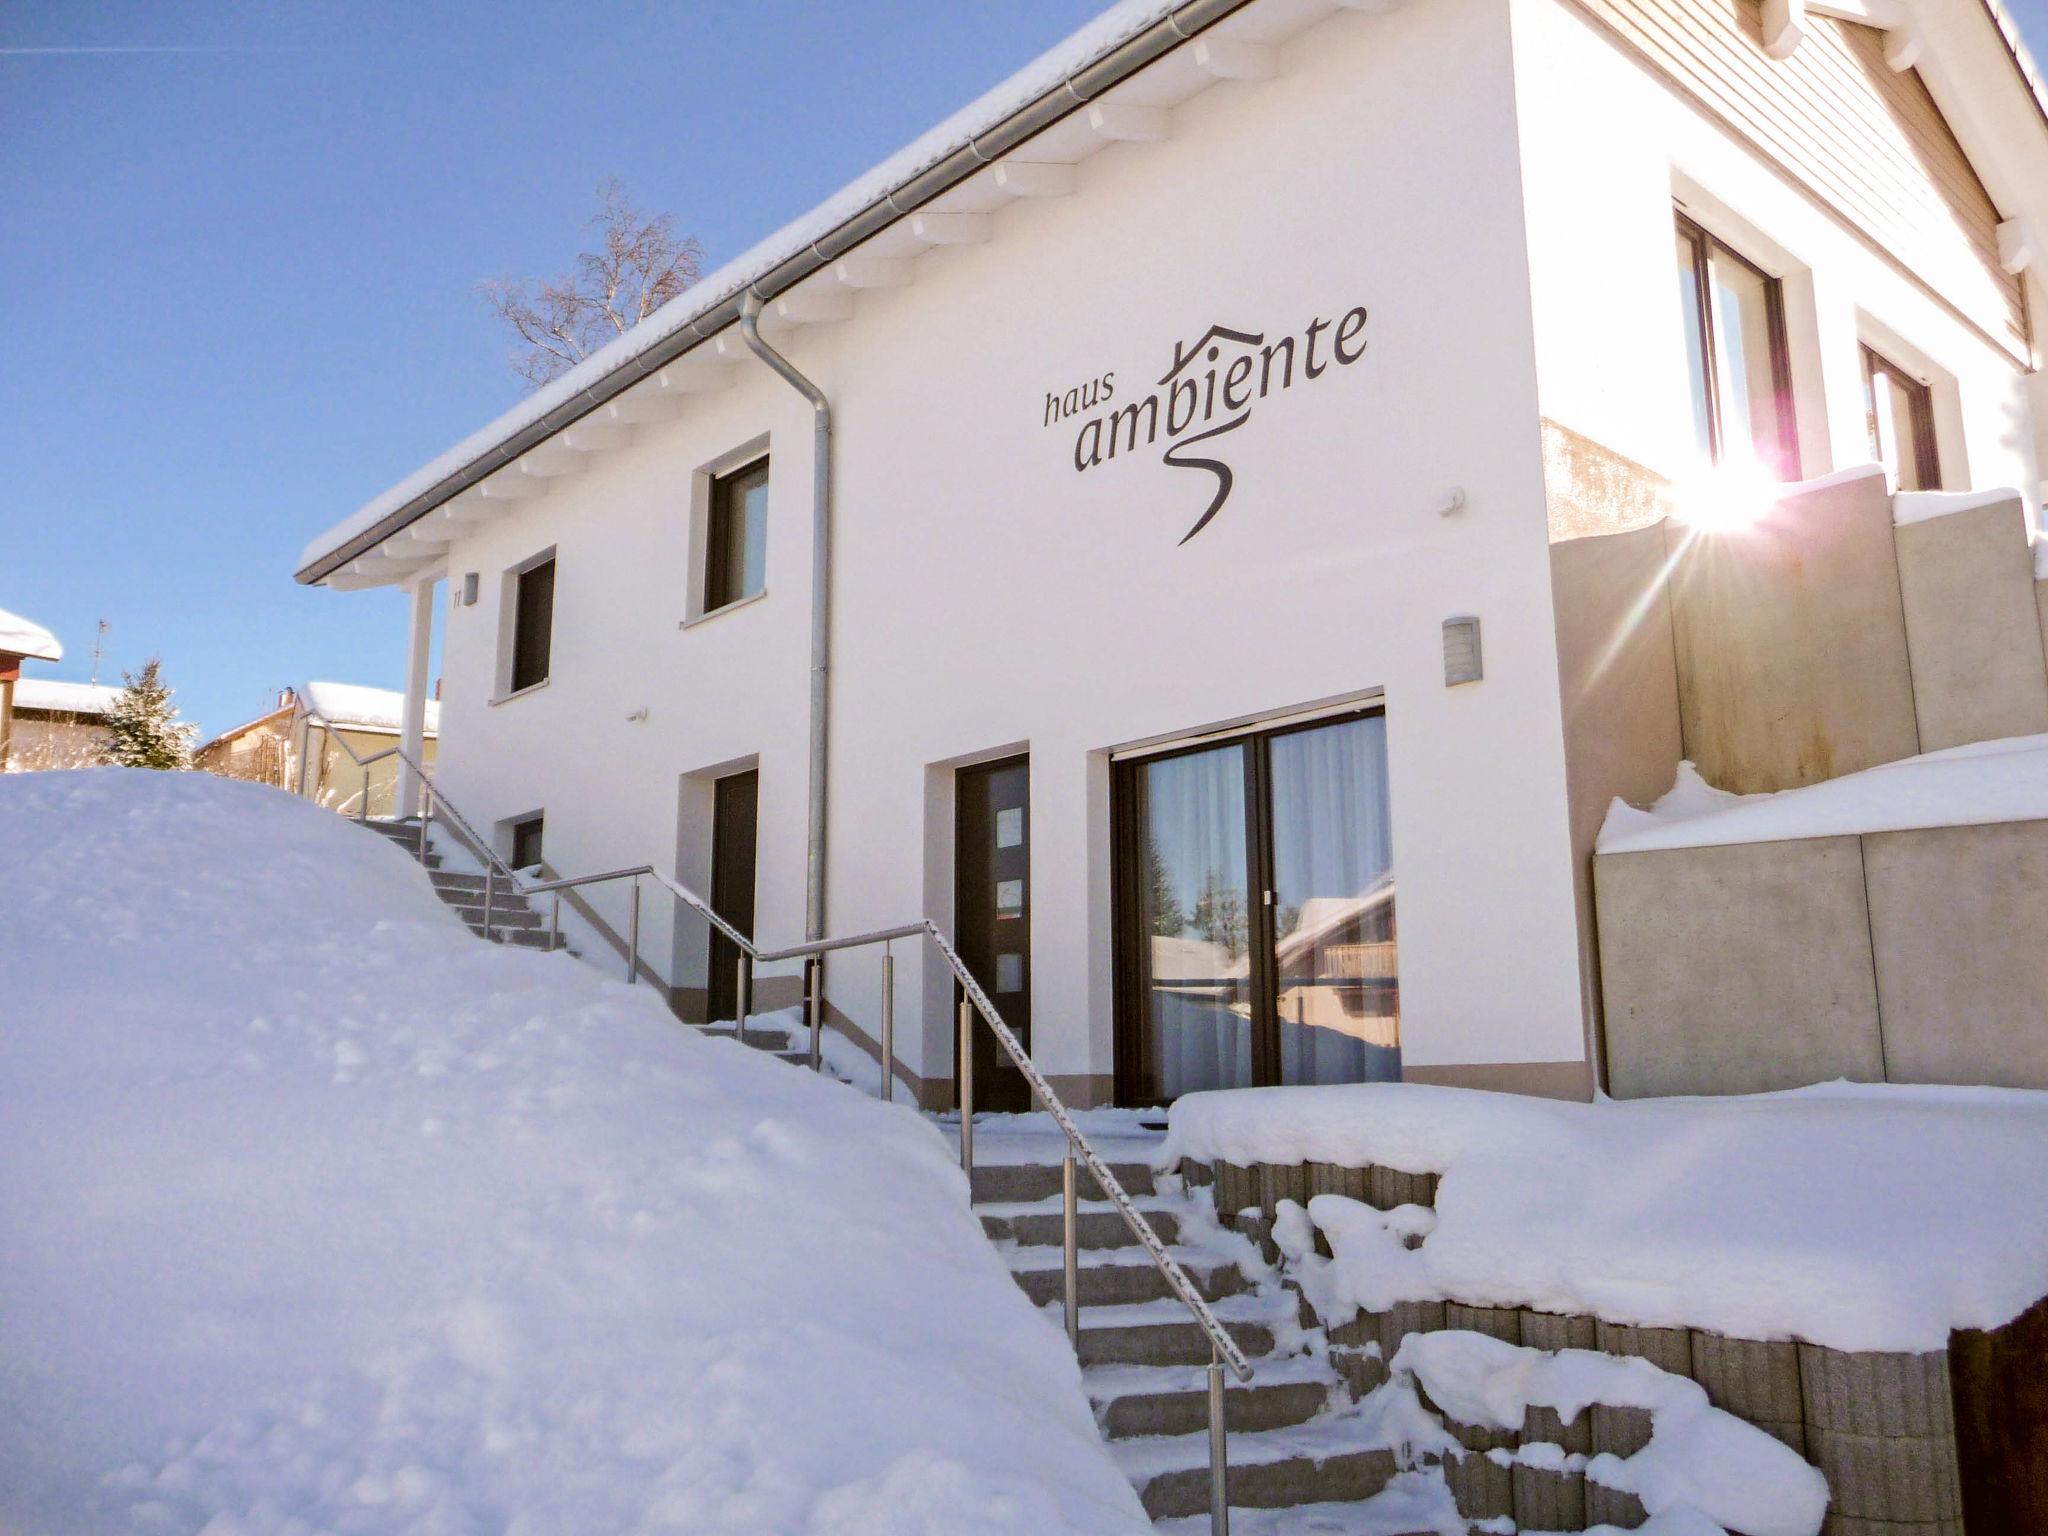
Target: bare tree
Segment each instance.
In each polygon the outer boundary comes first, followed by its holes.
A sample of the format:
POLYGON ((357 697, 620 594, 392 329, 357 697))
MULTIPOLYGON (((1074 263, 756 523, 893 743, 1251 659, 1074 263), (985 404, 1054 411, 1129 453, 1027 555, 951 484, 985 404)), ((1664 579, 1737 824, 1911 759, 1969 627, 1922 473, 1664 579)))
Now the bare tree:
POLYGON ((585 227, 598 233, 598 249, 581 252, 572 271, 551 281, 498 279, 479 283, 478 290, 495 315, 512 330, 520 345, 509 357, 514 369, 534 388, 546 384, 643 319, 698 278, 702 251, 695 238, 676 234, 672 215, 646 216, 634 205, 615 177, 598 186, 599 209, 585 227))

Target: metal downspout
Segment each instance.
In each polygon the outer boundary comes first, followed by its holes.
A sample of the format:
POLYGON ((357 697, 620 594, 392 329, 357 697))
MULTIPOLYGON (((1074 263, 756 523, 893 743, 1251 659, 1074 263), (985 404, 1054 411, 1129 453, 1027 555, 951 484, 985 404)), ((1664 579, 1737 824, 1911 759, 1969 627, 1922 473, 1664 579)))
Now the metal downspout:
POLYGON ((811 649, 809 683, 809 740, 806 885, 806 940, 813 943, 825 937, 826 799, 828 760, 828 665, 830 632, 832 423, 830 405, 824 393, 760 335, 757 322, 763 302, 750 286, 743 298, 738 319, 741 334, 748 348, 812 405, 814 426, 811 649))

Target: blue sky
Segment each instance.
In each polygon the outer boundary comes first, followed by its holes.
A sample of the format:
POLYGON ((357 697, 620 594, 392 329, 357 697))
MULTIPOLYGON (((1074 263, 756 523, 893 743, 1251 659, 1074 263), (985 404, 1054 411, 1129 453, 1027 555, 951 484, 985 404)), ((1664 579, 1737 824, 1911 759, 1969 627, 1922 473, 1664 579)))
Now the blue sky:
MULTIPOLYGON (((777 0, 708 4, 82 4, 0 0, 0 605, 53 627, 69 650, 64 664, 31 675, 86 678, 98 619, 110 622, 104 682, 158 651, 187 715, 216 731, 260 712, 278 687, 314 676, 396 686, 403 666, 403 601, 391 593, 334 594, 296 587, 289 576, 303 542, 519 398, 502 339, 472 289, 481 277, 553 273, 572 259, 599 180, 618 175, 644 206, 672 211, 716 264, 794 216, 1093 15, 1098 0, 867 0, 828 7, 777 0)), ((2012 0, 2038 57, 2048 53, 2048 0, 2012 0)))

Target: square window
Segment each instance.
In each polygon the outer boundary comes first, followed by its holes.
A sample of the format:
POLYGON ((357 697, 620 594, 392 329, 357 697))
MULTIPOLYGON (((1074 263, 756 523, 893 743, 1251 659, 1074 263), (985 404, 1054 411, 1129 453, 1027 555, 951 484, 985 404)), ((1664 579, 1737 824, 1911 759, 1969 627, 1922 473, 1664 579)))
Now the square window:
POLYGON ((1886 467, 1900 491, 1939 490, 1941 481, 1933 416, 1931 388, 1866 345, 1862 352, 1867 427, 1871 456, 1886 467))
POLYGON ((1784 479, 1797 474, 1798 458, 1780 282, 1682 215, 1676 224, 1676 254, 1694 433, 1703 455, 1717 464, 1748 457, 1784 479))
POLYGON ((507 692, 517 692, 548 680, 551 661, 551 635, 556 562, 552 554, 517 573, 513 583, 513 619, 507 692))
POLYGON ((516 870, 532 868, 541 864, 543 857, 544 815, 537 814, 510 824, 511 867, 516 870))
POLYGON ((703 611, 709 612, 759 594, 765 588, 765 542, 767 527, 769 461, 764 458, 732 473, 714 478, 710 488, 703 611))

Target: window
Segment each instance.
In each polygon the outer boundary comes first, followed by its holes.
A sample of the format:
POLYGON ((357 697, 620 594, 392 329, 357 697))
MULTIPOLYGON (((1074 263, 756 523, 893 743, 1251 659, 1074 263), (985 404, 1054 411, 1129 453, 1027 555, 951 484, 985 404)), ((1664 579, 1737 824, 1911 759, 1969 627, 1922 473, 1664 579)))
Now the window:
POLYGON ((759 594, 764 590, 769 464, 766 458, 712 481, 709 508, 704 611, 709 612, 759 594))
POLYGON ((1797 473, 1797 454, 1780 284, 1773 278, 1681 215, 1676 230, 1677 267, 1689 368, 1694 431, 1703 456, 1718 464, 1749 457, 1785 479, 1797 473))
POLYGON ((512 823, 510 827, 511 867, 517 871, 539 866, 543 859, 544 815, 537 814, 512 823))
POLYGON ((515 575, 514 612, 508 692, 517 692, 547 681, 550 673, 552 617, 556 559, 550 555, 515 575))
POLYGON ((1934 429, 1931 388, 1868 347, 1861 348, 1870 454, 1888 469, 1900 491, 1939 490, 1941 482, 1934 429))

